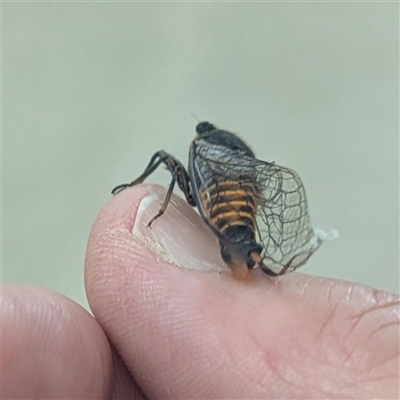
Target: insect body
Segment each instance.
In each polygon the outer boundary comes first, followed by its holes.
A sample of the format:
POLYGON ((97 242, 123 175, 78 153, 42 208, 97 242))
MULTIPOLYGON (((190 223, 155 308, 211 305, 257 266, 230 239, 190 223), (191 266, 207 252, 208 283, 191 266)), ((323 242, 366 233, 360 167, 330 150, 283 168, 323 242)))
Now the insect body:
POLYGON ((321 245, 322 240, 311 227, 304 187, 298 174, 291 169, 256 159, 254 153, 241 139, 231 132, 218 129, 209 122, 200 122, 196 128, 197 135, 190 147, 188 172, 177 159, 162 150, 154 154, 143 174, 131 183, 120 185, 113 189, 112 193, 116 194, 128 187, 141 183, 161 164, 165 164, 172 175, 171 183, 164 201, 158 214, 149 222, 148 226, 165 212, 176 183, 182 190, 189 204, 198 208, 201 217, 219 241, 222 257, 236 279, 246 279, 256 264, 268 275, 277 276, 297 268, 306 263, 310 256, 321 245))

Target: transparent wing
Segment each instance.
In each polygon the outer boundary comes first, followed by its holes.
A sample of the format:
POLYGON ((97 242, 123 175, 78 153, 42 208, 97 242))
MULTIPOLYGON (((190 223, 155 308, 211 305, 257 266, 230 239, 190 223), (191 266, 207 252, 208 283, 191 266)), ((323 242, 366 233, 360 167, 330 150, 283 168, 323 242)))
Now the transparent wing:
POLYGON ((283 268, 288 271, 296 269, 306 263, 309 258, 319 247, 323 241, 312 227, 309 215, 305 188, 299 176, 294 170, 274 164, 267 164, 260 161, 255 167, 257 171, 257 184, 260 195, 257 211, 257 221, 258 239, 263 244, 264 250, 263 256, 265 264, 272 269, 276 267, 283 268))
MULTIPOLYGON (((256 186, 258 194, 256 215, 257 229, 257 240, 264 248, 262 255, 265 265, 277 272, 293 270, 305 264, 309 258, 319 247, 323 241, 322 236, 312 228, 304 186, 299 176, 294 170, 281 166, 252 158, 240 151, 233 151, 220 146, 204 146, 199 149, 194 164, 205 182, 211 179, 220 183, 226 181, 236 180, 239 186, 246 183, 251 183, 256 186)), ((208 185, 204 182, 203 188, 206 189, 208 185)))

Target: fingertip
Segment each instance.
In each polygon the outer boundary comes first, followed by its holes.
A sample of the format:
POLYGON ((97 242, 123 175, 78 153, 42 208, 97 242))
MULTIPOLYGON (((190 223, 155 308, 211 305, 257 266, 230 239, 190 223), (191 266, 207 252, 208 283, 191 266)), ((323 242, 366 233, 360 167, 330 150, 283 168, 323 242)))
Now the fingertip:
POLYGON ((2 395, 6 398, 83 398, 93 397, 100 398, 109 395, 112 366, 110 349, 106 337, 97 322, 81 307, 69 299, 57 293, 44 289, 26 286, 3 286, 1 299, 2 319, 2 339, 1 344, 2 366, 2 395))
POLYGON ((194 209, 187 204, 182 198, 172 195, 164 214, 158 218, 148 227, 149 223, 159 211, 164 201, 166 194, 166 188, 158 185, 147 185, 143 184, 124 190, 112 199, 100 212, 93 226, 89 239, 86 255, 86 272, 87 282, 92 281, 91 274, 99 270, 97 265, 111 265, 118 260, 138 271, 156 265, 176 267, 201 271, 228 271, 221 259, 216 239, 210 232, 194 209))
MULTIPOLYGON (((89 302, 95 315, 147 396, 154 397, 189 398, 195 395, 207 398, 249 396, 253 398, 313 396, 326 384, 324 370, 337 367, 343 354, 335 329, 325 329, 336 311, 336 305, 351 287, 349 283, 309 277, 302 274, 293 273, 277 278, 270 278, 257 268, 248 282, 236 282, 228 273, 204 272, 204 259, 219 267, 221 262, 216 241, 195 212, 181 199, 174 197, 163 216, 155 220, 151 229, 145 227, 162 205, 166 190, 157 186, 140 185, 117 195, 102 211, 93 228, 87 252, 86 269, 86 284, 89 302), (182 263, 182 254, 189 248, 189 256, 199 264, 196 271, 181 267, 190 265, 190 259, 182 263), (313 384, 308 377, 315 375, 320 386, 315 392, 309 391, 313 384), (305 383, 293 390, 293 381, 305 383)), ((339 313, 335 324, 342 332, 348 320, 361 305, 352 299, 339 313)), ((366 301, 365 292, 360 301, 366 301)))

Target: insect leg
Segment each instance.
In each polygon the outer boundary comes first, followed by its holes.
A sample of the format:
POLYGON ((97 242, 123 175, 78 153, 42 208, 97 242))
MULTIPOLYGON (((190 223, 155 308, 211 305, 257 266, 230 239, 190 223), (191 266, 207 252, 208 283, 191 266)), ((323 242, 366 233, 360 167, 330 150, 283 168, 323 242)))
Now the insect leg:
POLYGON ((196 206, 196 204, 191 192, 190 183, 190 179, 184 167, 180 164, 179 164, 174 168, 177 168, 176 175, 178 185, 181 190, 184 194, 187 201, 191 206, 196 206))
POLYGON ((151 227, 151 224, 158 218, 163 215, 167 207, 171 197, 177 179, 177 175, 179 172, 179 166, 177 166, 173 173, 173 176, 166 195, 162 205, 159 211, 150 221, 147 225, 147 227, 151 227))
POLYGON ((129 183, 119 185, 114 188, 111 193, 115 195, 127 188, 143 182, 148 176, 158 168, 160 164, 166 161, 171 156, 167 153, 163 151, 157 151, 152 157, 148 165, 145 170, 138 178, 133 181, 129 183))
POLYGON ((279 275, 282 275, 286 273, 289 268, 292 267, 292 269, 291 270, 291 271, 296 269, 305 264, 309 259, 313 253, 314 252, 309 252, 305 258, 298 264, 294 267, 291 266, 293 265, 292 264, 294 260, 298 255, 293 256, 286 264, 279 273, 279 275))
MULTIPOLYGON (((259 265, 262 271, 268 275, 271 276, 275 277, 281 275, 282 273, 282 271, 281 271, 278 273, 277 273, 273 271, 269 268, 263 263, 260 263, 259 265)), ((286 269, 285 270, 286 272, 286 269)))
POLYGON ((286 265, 283 266, 283 267, 278 274, 279 275, 284 275, 290 266, 291 262, 290 260, 286 265))
POLYGON ((162 215, 165 211, 172 194, 175 184, 178 183, 178 185, 184 194, 188 203, 193 206, 197 205, 191 194, 190 180, 185 168, 178 160, 164 151, 161 150, 155 153, 152 157, 144 172, 140 176, 130 183, 119 185, 112 190, 112 194, 115 195, 127 188, 143 182, 145 179, 159 167, 161 163, 164 163, 166 167, 172 174, 172 179, 167 193, 165 199, 159 212, 149 223, 147 226, 150 227, 153 221, 162 215))
POLYGON ((279 275, 280 274, 276 273, 266 266, 263 261, 258 251, 253 251, 250 255, 246 265, 250 268, 252 268, 256 263, 260 267, 263 272, 270 276, 274 276, 275 277, 279 275), (251 264, 248 264, 250 260, 251 264))

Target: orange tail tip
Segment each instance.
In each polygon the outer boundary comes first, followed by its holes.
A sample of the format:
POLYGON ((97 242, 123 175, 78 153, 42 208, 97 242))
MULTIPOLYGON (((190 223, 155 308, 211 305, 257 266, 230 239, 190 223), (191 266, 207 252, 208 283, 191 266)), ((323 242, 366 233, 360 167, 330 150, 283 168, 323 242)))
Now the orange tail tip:
POLYGON ((256 264, 258 265, 263 263, 263 261, 259 253, 255 252, 252 252, 250 255, 251 260, 256 264))
POLYGON ((232 261, 226 264, 230 268, 232 277, 236 280, 243 281, 248 280, 250 276, 251 272, 251 271, 244 262, 234 262, 232 261))

